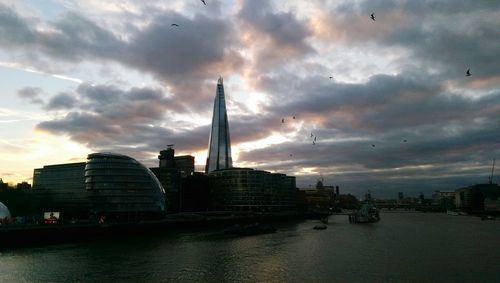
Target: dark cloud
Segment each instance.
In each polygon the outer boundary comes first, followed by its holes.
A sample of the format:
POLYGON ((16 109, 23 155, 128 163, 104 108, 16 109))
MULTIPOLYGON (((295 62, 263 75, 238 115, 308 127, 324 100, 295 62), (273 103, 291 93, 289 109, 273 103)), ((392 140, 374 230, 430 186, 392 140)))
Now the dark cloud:
POLYGON ((301 52, 309 52, 313 50, 304 40, 312 34, 308 29, 306 23, 300 22, 292 12, 274 12, 270 2, 262 0, 256 0, 258 1, 244 2, 239 14, 240 18, 246 23, 250 25, 258 31, 265 35, 269 36, 276 43, 277 47, 289 46, 301 52))
POLYGON ((402 47, 411 53, 413 58, 406 58, 407 62, 418 65, 421 69, 439 71, 440 77, 457 80, 463 78, 466 70, 470 68, 476 71, 478 78, 498 77, 500 60, 497 55, 500 44, 500 34, 497 17, 500 6, 497 1, 361 1, 340 5, 324 15, 326 34, 338 41, 363 46, 371 43, 375 43, 383 47, 402 47), (368 16, 373 12, 376 16, 376 21, 372 22, 368 16))
POLYGON ((35 33, 31 29, 28 24, 24 19, 20 18, 18 14, 11 8, 1 3, 0 4, 0 43, 2 47, 12 48, 13 47, 24 46, 33 43, 35 40, 35 33))
POLYGON ((156 19, 148 26, 133 37, 128 51, 130 56, 127 60, 133 65, 143 69, 157 73, 160 77, 167 78, 174 76, 183 76, 197 71, 202 72, 205 66, 224 60, 229 47, 231 46, 232 32, 230 24, 221 20, 213 19, 206 17, 202 15, 198 15, 191 19, 176 13, 166 13, 156 19), (180 27, 172 27, 171 23, 177 23, 180 27))
MULTIPOLYGON (((295 141, 248 152, 241 153, 239 158, 268 170, 273 170, 291 173, 298 172, 304 168, 314 168, 313 176, 323 175, 333 182, 342 184, 351 190, 360 192, 374 186, 379 186, 378 191, 386 193, 397 188, 407 187, 411 190, 449 189, 462 185, 477 182, 485 182, 479 176, 487 174, 488 161, 500 154, 500 133, 496 129, 500 128, 500 120, 497 113, 500 109, 500 92, 492 91, 488 94, 471 99, 459 90, 452 91, 442 86, 439 81, 425 73, 404 73, 396 76, 380 75, 372 76, 366 83, 348 84, 327 80, 323 77, 311 77, 303 79, 296 76, 263 76, 259 84, 262 90, 272 93, 280 93, 265 111, 276 121, 293 113, 299 118, 295 120, 288 119, 287 123, 307 123, 315 128, 302 128, 295 141), (316 144, 312 145, 311 131, 317 136, 316 144), (430 186, 423 188, 419 184, 428 182, 430 186), (361 180, 369 180, 373 183, 366 182, 363 186, 361 180)), ((278 130, 281 126, 271 123, 259 125, 267 135, 273 129, 278 130)), ((315 179, 308 174, 298 182, 301 186, 314 183, 315 179)))
POLYGON ((275 12, 270 2, 262 0, 257 1, 244 1, 238 16, 247 31, 252 31, 251 35, 246 40, 246 44, 257 49, 256 53, 255 64, 257 67, 256 73, 263 71, 306 56, 315 53, 315 49, 307 42, 307 38, 312 35, 312 31, 310 31, 306 22, 299 21, 293 12, 275 12))
POLYGON ((70 109, 74 107, 77 102, 76 98, 70 94, 64 93, 59 93, 61 94, 56 95, 50 99, 45 107, 45 109, 49 110, 66 109, 70 109))
MULTIPOLYGON (((34 24, 21 17, 11 8, 1 4, 0 9, 0 24, 0 35, 6 35, 0 39, 0 46, 6 49, 29 52, 37 50, 36 54, 24 54, 26 60, 32 63, 40 61, 40 56, 48 56, 71 63, 78 62, 83 60, 98 61, 106 60, 118 62, 136 69, 152 73, 161 81, 170 87, 173 95, 190 102, 190 107, 194 109, 204 108, 213 93, 206 92, 207 86, 206 79, 215 80, 218 75, 230 74, 234 70, 242 68, 245 62, 235 48, 235 34, 230 21, 210 18, 203 15, 195 15, 191 18, 177 13, 168 11, 151 19, 151 23, 141 29, 137 28, 132 29, 128 38, 124 40, 88 19, 74 12, 68 12, 52 23, 47 23, 50 29, 36 29, 34 24), (171 23, 177 23, 179 27, 172 28, 171 23), (13 30, 16 35, 11 35, 13 30)), ((43 64, 38 65, 43 68, 43 64)))
POLYGON ((29 23, 27 19, 22 18, 12 9, 4 5, 0 4, 0 43, 3 48, 16 49, 20 47, 26 50, 37 50, 52 57, 68 61, 79 61, 86 58, 114 59, 117 54, 121 54, 124 45, 122 41, 118 40, 112 33, 101 28, 94 23, 75 13, 68 13, 55 22, 50 25, 52 29, 44 30, 36 29, 33 23, 29 23))
POLYGON ((42 104, 44 103, 42 99, 40 97, 41 92, 42 94, 42 90, 41 88, 31 87, 26 87, 21 89, 17 91, 18 96, 24 99, 28 100, 32 103, 37 104, 42 104))
MULTIPOLYGON (((73 93, 60 93, 50 99, 45 106, 46 111, 67 110, 66 116, 40 123, 36 128, 60 135, 66 135, 94 150, 110 150, 129 154, 141 160, 155 163, 158 150, 173 142, 178 152, 206 150, 217 76, 239 75, 248 90, 265 95, 258 114, 253 114, 244 102, 231 104, 229 122, 233 146, 279 134, 295 140, 255 150, 243 149, 236 164, 252 164, 261 169, 297 174, 300 187, 312 184, 322 175, 328 183, 337 184, 347 191, 362 193, 369 189, 375 193, 415 192, 454 188, 486 180, 490 160, 499 155, 500 101, 499 47, 498 13, 500 3, 492 1, 349 1, 322 5, 320 15, 315 14, 306 22, 296 11, 277 9, 267 1, 244 1, 234 15, 222 16, 219 3, 214 11, 205 13, 193 9, 189 15, 157 8, 154 4, 141 23, 124 23, 120 30, 129 27, 124 34, 117 35, 109 28, 73 12, 41 25, 38 19, 23 18, 10 7, 0 4, 0 47, 17 55, 24 54, 32 62, 64 62, 68 63, 112 61, 154 75, 169 92, 167 97, 161 88, 132 88, 125 90, 112 85, 81 84, 73 93), (344 48, 360 58, 348 58, 344 67, 349 77, 362 76, 355 84, 328 78, 332 64, 317 53, 321 50, 326 58, 344 48), (367 66, 365 52, 371 54, 377 69, 390 68, 385 74, 372 73, 358 66, 367 66), (208 117, 206 124, 175 120, 175 113, 208 117), (317 137, 316 145, 312 145, 311 130, 317 137), (474 76, 466 78, 465 71, 470 68, 474 76), (377 19, 374 23, 368 16, 373 12, 377 19)), ((40 89, 27 88, 19 91, 19 97, 41 104, 40 89)), ((143 15, 133 14, 135 22, 143 15)))
POLYGON ((156 151, 171 143, 179 144, 181 149, 189 149, 205 147, 208 139, 209 128, 205 127, 197 127, 191 125, 191 129, 173 132, 176 124, 172 123, 170 127, 161 126, 168 116, 176 111, 183 113, 187 110, 175 101, 165 96, 161 90, 150 88, 132 88, 128 90, 124 90, 108 85, 92 85, 83 83, 79 86, 74 94, 70 95, 65 93, 58 94, 51 99, 47 105, 46 110, 57 110, 61 109, 72 110, 62 118, 42 122, 37 125, 37 129, 60 135, 67 135, 73 140, 86 145, 96 151, 107 150, 147 154, 152 150, 156 151))

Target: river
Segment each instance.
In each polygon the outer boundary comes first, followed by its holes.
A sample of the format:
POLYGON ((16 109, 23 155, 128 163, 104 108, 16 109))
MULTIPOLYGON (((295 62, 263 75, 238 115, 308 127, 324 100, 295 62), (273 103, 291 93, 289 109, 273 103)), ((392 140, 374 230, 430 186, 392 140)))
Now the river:
POLYGON ((9 250, 0 252, 0 282, 500 282, 500 221, 481 221, 479 217, 426 213, 387 213, 381 213, 381 221, 373 224, 350 224, 345 216, 331 216, 327 230, 312 230, 319 221, 311 220, 276 225, 278 231, 273 234, 239 237, 225 235, 220 231, 186 232, 159 232, 130 237, 122 235, 113 239, 103 239, 85 242, 9 250))

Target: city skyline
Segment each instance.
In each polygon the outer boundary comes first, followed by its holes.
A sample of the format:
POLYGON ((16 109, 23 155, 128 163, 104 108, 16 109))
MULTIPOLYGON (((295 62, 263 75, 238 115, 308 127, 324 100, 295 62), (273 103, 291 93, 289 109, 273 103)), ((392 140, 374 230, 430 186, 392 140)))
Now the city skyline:
MULTIPOLYGON (((0 74, 2 78, 0 114, 0 179, 11 182, 31 181, 33 169, 45 165, 82 161, 91 152, 110 151, 129 155, 149 166, 155 165, 157 153, 168 144, 175 144, 177 154, 193 154, 199 172, 207 160, 207 140, 210 134, 213 92, 218 76, 225 77, 227 110, 231 125, 233 166, 253 168, 297 176, 297 186, 306 187, 322 177, 327 184, 339 185, 342 191, 360 195, 368 189, 375 196, 394 196, 400 191, 412 195, 488 182, 493 158, 499 159, 500 147, 500 60, 499 3, 491 1, 376 1, 310 1, 206 1, 206 5, 198 1, 148 1, 142 4, 131 1, 23 1, 0 0, 0 74)), ((500 174, 496 173, 492 181, 497 184, 500 174)))

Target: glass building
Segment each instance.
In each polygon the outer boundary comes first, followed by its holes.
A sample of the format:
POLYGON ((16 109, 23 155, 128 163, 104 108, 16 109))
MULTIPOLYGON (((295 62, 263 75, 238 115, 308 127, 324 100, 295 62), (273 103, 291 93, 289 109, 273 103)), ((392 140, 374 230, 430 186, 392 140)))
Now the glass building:
POLYGON ((296 182, 295 177, 282 174, 247 168, 230 168, 228 169, 218 170, 214 171, 209 174, 209 184, 212 210, 225 211, 251 211, 268 212, 291 211, 296 210, 296 182))
POLYGON ((63 212, 62 217, 81 217, 84 215, 88 215, 89 203, 85 189, 84 182, 84 176, 85 162, 79 163, 74 163, 51 165, 47 165, 42 168, 34 169, 33 180, 33 196, 35 199, 37 210, 42 211, 58 211, 63 212))
POLYGON ((215 96, 212 124, 209 141, 209 149, 205 172, 209 173, 215 170, 230 168, 232 167, 231 148, 229 129, 225 100, 223 81, 222 77, 220 77, 217 84, 216 97, 215 96))
POLYGON ((0 203, 0 221, 5 218, 10 218, 11 216, 9 209, 1 202, 0 203))
POLYGON ((156 215, 163 213, 165 210, 165 192, 162 186, 154 174, 150 170, 134 159, 124 155, 109 153, 95 153, 88 155, 85 167, 85 187, 88 193, 91 205, 91 212, 100 215, 112 216, 121 220, 156 215))

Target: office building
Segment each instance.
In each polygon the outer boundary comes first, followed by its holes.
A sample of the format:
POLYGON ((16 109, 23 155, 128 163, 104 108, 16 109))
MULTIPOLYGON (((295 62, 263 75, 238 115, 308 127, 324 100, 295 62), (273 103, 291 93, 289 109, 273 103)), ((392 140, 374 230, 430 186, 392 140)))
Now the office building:
POLYGON ((225 97, 222 77, 218 80, 215 100, 214 102, 213 115, 208 147, 209 147, 208 155, 205 172, 209 173, 215 170, 227 169, 232 167, 231 148, 229 128, 228 120, 225 101, 225 97))
POLYGON ((75 217, 81 217, 88 214, 89 206, 89 202, 85 189, 84 178, 85 162, 73 163, 53 165, 47 165, 42 168, 34 169, 33 180, 33 195, 36 206, 36 210, 43 211, 59 211, 64 212, 64 216, 75 217))
POLYGON ((180 196, 181 179, 190 176, 194 174, 194 157, 189 155, 179 156, 175 156, 175 151, 173 147, 175 145, 167 145, 167 149, 161 151, 158 156, 159 162, 159 167, 150 168, 162 185, 166 193, 167 209, 167 213, 174 213, 179 212, 181 206, 180 202, 181 194, 180 196))
POLYGON ((128 221, 152 217, 160 215, 165 212, 165 191, 156 177, 150 170, 134 159, 124 155, 109 153, 95 153, 88 155, 85 167, 85 186, 91 205, 91 213, 98 215, 105 215, 119 221, 124 220, 128 221))
POLYGON ((266 212, 295 211, 296 207, 296 184, 295 177, 281 174, 247 168, 230 168, 226 169, 212 171, 209 175, 209 181, 211 209, 221 211, 245 211, 266 212))

